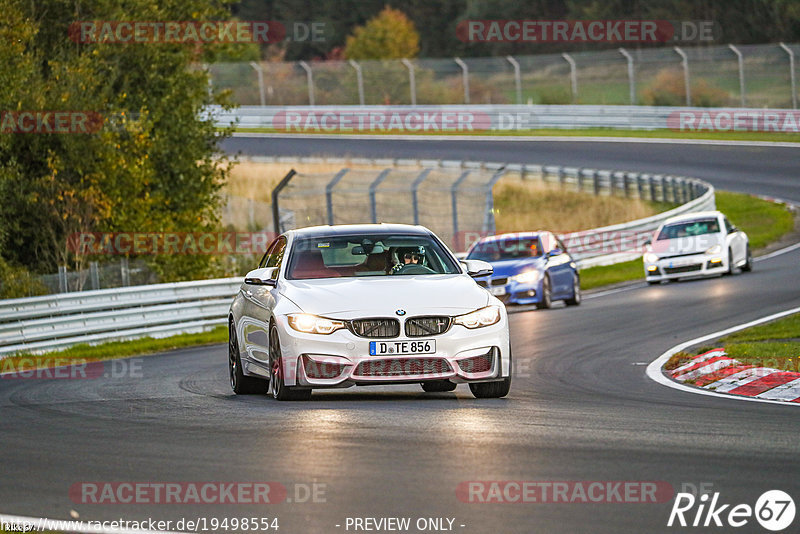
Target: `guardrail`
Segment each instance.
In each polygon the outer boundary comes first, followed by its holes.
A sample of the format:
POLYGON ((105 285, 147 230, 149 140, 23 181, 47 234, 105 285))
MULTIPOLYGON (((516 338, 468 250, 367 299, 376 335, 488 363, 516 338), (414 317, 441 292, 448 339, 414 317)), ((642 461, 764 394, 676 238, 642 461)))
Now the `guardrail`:
POLYGON ((16 299, 0 300, 0 358, 19 352, 38 352, 62 349, 78 343, 94 344, 101 342, 132 339, 145 336, 163 337, 181 333, 198 332, 225 323, 228 308, 241 283, 241 278, 222 279, 149 285, 16 299))
POLYGON ((534 129, 571 129, 604 128, 631 130, 652 130, 669 129, 677 131, 771 131, 779 133, 798 133, 799 129, 796 112, 784 109, 750 108, 721 108, 609 105, 497 105, 350 106, 243 106, 230 110, 224 110, 217 106, 211 106, 207 110, 219 128, 235 124, 240 128, 262 128, 294 133, 383 132, 400 134, 496 131, 514 131, 534 129))
MULTIPOLYGON (((61 294, 0 301, 0 359, 15 353, 58 350, 80 343, 94 344, 108 341, 132 339, 146 336, 161 337, 182 333, 202 331, 225 323, 230 300, 240 288, 241 277, 211 280, 149 285, 61 294)), ((641 254, 640 248, 645 238, 666 218, 682 213, 714 209, 714 187, 704 181, 692 178, 619 171, 584 169, 570 167, 441 160, 385 160, 353 159, 350 164, 415 167, 431 173, 435 170, 452 172, 455 177, 464 177, 466 170, 484 172, 491 179, 472 191, 478 193, 484 227, 473 235, 473 240, 494 232, 491 198, 491 185, 512 174, 522 180, 536 180, 598 195, 614 195, 683 204, 673 210, 635 221, 560 236, 582 268, 628 260, 641 254)), ((337 158, 276 158, 282 162, 348 162, 337 158)), ((371 211, 360 208, 354 210, 364 217, 371 211)), ((325 182, 321 182, 321 195, 326 195, 325 182)), ((252 158, 257 161, 276 161, 270 158, 252 158)), ((452 184, 443 189, 452 192, 452 184)))

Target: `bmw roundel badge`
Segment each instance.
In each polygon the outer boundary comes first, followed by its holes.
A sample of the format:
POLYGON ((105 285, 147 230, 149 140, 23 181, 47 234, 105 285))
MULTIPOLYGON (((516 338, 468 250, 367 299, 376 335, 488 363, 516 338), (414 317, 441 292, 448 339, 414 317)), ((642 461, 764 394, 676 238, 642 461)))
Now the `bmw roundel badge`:
POLYGON ((406 311, 402 309, 397 309, 395 313, 399 316, 404 316, 406 313, 406 311))

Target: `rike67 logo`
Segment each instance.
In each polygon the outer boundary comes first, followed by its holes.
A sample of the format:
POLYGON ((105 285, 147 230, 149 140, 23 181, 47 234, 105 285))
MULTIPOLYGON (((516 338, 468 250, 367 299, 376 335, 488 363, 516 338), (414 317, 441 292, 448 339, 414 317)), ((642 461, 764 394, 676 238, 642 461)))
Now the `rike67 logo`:
POLYGON ((739 528, 749 524, 753 518, 765 529, 772 531, 782 531, 791 525, 795 517, 795 504, 791 496, 780 490, 771 490, 762 494, 752 507, 748 504, 724 504, 720 502, 720 493, 716 492, 711 495, 703 494, 697 497, 691 493, 677 493, 668 521, 667 526, 694 527, 707 527, 711 526, 739 528))

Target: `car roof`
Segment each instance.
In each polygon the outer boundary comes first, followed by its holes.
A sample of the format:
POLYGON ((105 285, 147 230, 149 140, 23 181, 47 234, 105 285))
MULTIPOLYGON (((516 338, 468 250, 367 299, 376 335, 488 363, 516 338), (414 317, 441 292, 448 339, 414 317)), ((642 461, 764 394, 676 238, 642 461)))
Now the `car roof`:
POLYGON ((482 238, 478 241, 479 243, 513 239, 528 239, 537 237, 545 231, 534 231, 532 232, 524 232, 508 233, 490 236, 482 238))
POLYGON ((664 225, 679 222, 684 222, 702 219, 716 218, 722 215, 720 211, 705 211, 701 212, 696 212, 684 214, 667 219, 664 223, 664 225))
POLYGON ((333 237, 367 233, 372 234, 379 234, 394 235, 398 234, 428 236, 432 234, 430 230, 422 226, 416 225, 379 223, 381 224, 357 224, 316 226, 308 227, 287 231, 286 234, 292 234, 296 237, 333 237))

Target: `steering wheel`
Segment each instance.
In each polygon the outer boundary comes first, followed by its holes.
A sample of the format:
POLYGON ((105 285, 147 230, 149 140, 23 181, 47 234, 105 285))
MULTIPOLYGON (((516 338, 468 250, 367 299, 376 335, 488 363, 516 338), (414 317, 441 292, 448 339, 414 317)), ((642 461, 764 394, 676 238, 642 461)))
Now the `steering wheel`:
POLYGON ((410 263, 403 265, 399 270, 393 271, 392 275, 403 275, 426 274, 435 274, 435 271, 423 265, 410 263))

